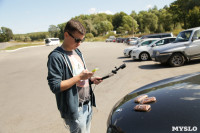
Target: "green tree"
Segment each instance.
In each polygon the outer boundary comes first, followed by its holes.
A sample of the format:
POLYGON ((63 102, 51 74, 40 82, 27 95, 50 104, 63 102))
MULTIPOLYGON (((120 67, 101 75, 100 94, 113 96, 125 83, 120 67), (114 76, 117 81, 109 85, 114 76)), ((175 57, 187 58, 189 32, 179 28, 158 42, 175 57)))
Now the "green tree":
POLYGON ((97 35, 97 30, 96 30, 94 25, 93 24, 92 20, 88 19, 90 20, 84 20, 84 22, 86 26, 85 25, 86 31, 87 33, 91 33, 95 35, 97 35))
POLYGON ((125 31, 128 31, 128 33, 133 33, 133 18, 132 17, 127 15, 128 16, 123 16, 122 19, 122 26, 123 26, 125 31))
POLYGON ((194 7, 193 9, 189 11, 188 23, 189 27, 196 27, 200 26, 200 7, 194 7))
POLYGON ((130 15, 133 19, 136 19, 137 17, 137 13, 134 11, 132 11, 130 15))
POLYGON ((91 33, 86 33, 85 37, 89 39, 94 37, 95 36, 91 33))
MULTIPOLYGON (((200 6, 200 1, 198 0, 176 0, 175 2, 171 3, 169 8, 168 11, 172 14, 176 16, 173 16, 174 22, 175 23, 180 23, 179 22, 183 23, 183 28, 188 29, 186 28, 190 28, 188 23, 187 21, 189 17, 189 16, 188 12, 194 8, 196 6, 200 6)), ((175 26, 175 25, 174 23, 174 28, 175 26)))
POLYGON ((64 40, 64 30, 66 25, 66 21, 65 23, 59 24, 57 26, 59 29, 59 38, 63 40, 64 40))
POLYGON ((31 33, 25 34, 25 38, 26 36, 30 37, 31 41, 42 40, 49 37, 49 33, 47 32, 33 32, 35 33, 31 33))
POLYGON ((97 28, 98 33, 102 35, 103 35, 107 34, 105 33, 110 31, 113 30, 113 26, 111 22, 107 21, 103 21, 99 23, 96 28, 97 28))
MULTIPOLYGON (((157 12, 158 22, 158 27, 157 32, 159 32, 172 31, 173 27, 172 14, 170 13, 165 9, 160 9, 158 13, 157 12)), ((165 8, 167 8, 166 6, 165 8)))
POLYGON ((1 27, 0 34, 0 42, 4 42, 11 41, 9 40, 13 38, 13 34, 12 30, 6 27, 1 27))
POLYGON ((50 25, 48 31, 50 35, 50 37, 59 37, 59 30, 60 30, 57 26, 53 25, 50 25))
POLYGON ((123 25, 123 19, 122 21, 123 16, 127 16, 127 14, 123 12, 119 12, 121 13, 116 13, 113 17, 112 23, 115 31, 118 27, 123 25))
POLYGON ((28 36, 25 36, 24 41, 25 42, 30 42, 31 40, 32 39, 28 36))
POLYGON ((146 31, 155 32, 157 30, 158 24, 158 17, 153 13, 145 11, 140 11, 142 12, 139 12, 137 20, 138 22, 140 31, 144 32, 146 31))
POLYGON ((162 33, 165 32, 165 31, 162 24, 159 24, 158 27, 157 31, 158 33, 162 33))

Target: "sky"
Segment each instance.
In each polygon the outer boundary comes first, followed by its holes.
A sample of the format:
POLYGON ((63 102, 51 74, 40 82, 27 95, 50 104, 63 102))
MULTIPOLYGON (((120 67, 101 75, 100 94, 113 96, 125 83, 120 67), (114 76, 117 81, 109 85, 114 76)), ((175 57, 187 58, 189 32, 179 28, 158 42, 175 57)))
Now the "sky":
POLYGON ((34 32, 47 32, 50 25, 57 25, 69 21, 73 17, 78 16, 82 14, 87 15, 85 14, 102 13, 113 14, 118 13, 122 11, 130 15, 133 10, 137 13, 141 11, 146 11, 150 8, 153 8, 155 5, 159 9, 163 8, 166 4, 168 6, 176 0, 0 0, 0 27, 6 27, 12 30, 14 34, 24 34, 34 32))

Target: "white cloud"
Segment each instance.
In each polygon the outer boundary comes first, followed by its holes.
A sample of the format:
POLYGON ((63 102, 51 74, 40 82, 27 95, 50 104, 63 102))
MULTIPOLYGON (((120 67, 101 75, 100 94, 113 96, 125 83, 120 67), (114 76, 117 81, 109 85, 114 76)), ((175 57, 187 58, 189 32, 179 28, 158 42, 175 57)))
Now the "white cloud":
POLYGON ((95 14, 96 12, 96 8, 90 8, 89 11, 90 14, 95 14))
POLYGON ((146 5, 148 6, 145 8, 150 9, 154 6, 151 5, 146 5))
POLYGON ((95 8, 91 8, 87 11, 89 11, 89 14, 93 14, 102 13, 111 14, 115 14, 109 10, 103 11, 97 11, 97 9, 95 8))
POLYGON ((102 13, 111 14, 115 14, 109 10, 105 10, 107 11, 100 11, 97 13, 102 13))

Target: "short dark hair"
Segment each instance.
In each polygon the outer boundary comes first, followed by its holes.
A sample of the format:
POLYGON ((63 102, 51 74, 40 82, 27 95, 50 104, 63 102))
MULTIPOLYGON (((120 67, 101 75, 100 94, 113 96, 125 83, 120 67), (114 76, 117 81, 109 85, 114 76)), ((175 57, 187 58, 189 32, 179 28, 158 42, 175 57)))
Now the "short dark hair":
POLYGON ((72 20, 68 21, 65 27, 64 32, 68 32, 73 33, 76 31, 77 31, 83 35, 85 35, 86 31, 83 25, 77 20, 71 19, 72 20))

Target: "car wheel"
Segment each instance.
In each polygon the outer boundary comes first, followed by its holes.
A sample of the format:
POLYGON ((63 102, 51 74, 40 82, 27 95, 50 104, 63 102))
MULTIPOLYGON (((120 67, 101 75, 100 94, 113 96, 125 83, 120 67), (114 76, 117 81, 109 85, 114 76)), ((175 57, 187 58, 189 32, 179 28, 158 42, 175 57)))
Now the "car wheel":
POLYGON ((139 57, 141 59, 139 60, 145 61, 149 59, 150 57, 148 53, 144 52, 142 53, 141 53, 139 57))
POLYGON ((169 60, 169 65, 174 67, 178 67, 183 65, 185 61, 184 56, 183 55, 179 53, 176 53, 172 55, 169 60))

